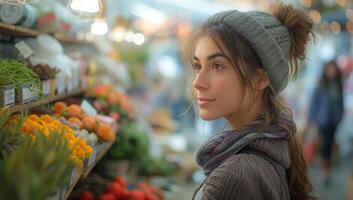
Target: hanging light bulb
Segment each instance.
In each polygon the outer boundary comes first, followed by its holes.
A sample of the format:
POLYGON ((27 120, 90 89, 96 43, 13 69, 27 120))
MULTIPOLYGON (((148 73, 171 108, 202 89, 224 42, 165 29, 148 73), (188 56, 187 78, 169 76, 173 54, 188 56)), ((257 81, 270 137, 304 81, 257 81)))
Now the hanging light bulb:
POLYGON ((91 20, 89 19, 93 19, 101 15, 103 5, 102 4, 101 0, 70 0, 68 4, 68 6, 72 13, 84 19, 91 20))
POLYGON ((28 3, 32 3, 38 0, 0 0, 0 3, 4 4, 17 5, 23 5, 28 3))
POLYGON ((91 24, 91 34, 94 35, 103 35, 107 34, 108 30, 108 26, 105 19, 98 19, 94 21, 95 22, 91 24))

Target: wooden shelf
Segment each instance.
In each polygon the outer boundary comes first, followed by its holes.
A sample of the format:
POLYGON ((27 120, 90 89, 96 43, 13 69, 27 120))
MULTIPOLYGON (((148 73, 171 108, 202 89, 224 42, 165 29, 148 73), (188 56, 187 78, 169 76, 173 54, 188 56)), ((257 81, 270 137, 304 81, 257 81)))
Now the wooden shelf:
POLYGON ((32 37, 36 36, 40 34, 39 31, 38 31, 31 29, 19 26, 8 24, 0 22, 0 29, 2 32, 2 33, 14 36, 25 37, 32 37))
POLYGON ((82 89, 78 89, 68 93, 59 95, 53 96, 55 97, 49 98, 39 99, 35 101, 20 105, 7 106, 0 109, 0 113, 2 110, 9 109, 10 111, 10 113, 18 112, 24 110, 32 108, 38 106, 42 105, 55 101, 62 99, 64 99, 68 97, 77 95, 82 93, 85 91, 82 89))
MULTIPOLYGON (((35 37, 41 34, 47 34, 36 30, 20 26, 8 24, 0 22, 0 29, 1 33, 8 35, 19 37, 35 37)), ((62 34, 54 34, 53 37, 57 39, 59 41, 65 43, 82 43, 89 44, 89 41, 79 40, 78 39, 66 36, 62 34)))
POLYGON ((68 199, 69 196, 73 190, 76 185, 77 185, 78 181, 83 179, 87 177, 95 166, 109 150, 112 147, 113 143, 114 142, 110 142, 106 144, 104 145, 106 145, 99 153, 96 157, 94 163, 86 170, 82 173, 79 173, 76 178, 75 178, 73 183, 70 187, 66 192, 64 198, 65 200, 68 199))
POLYGON ((100 154, 97 155, 95 159, 94 164, 91 165, 83 174, 83 178, 86 178, 92 170, 96 164, 97 164, 99 160, 101 160, 103 156, 107 153, 112 146, 114 144, 111 142, 109 143, 108 144, 104 149, 103 147, 102 152, 101 150, 100 154))

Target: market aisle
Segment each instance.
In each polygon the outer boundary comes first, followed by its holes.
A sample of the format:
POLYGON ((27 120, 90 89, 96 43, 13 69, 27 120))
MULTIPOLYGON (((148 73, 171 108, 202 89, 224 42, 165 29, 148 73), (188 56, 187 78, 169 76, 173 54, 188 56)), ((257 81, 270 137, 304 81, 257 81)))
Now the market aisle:
POLYGON ((177 187, 175 192, 170 196, 167 196, 166 200, 189 200, 191 199, 195 189, 198 185, 195 183, 186 183, 183 185, 181 185, 177 187))
POLYGON ((349 159, 342 160, 342 161, 339 165, 334 167, 332 174, 331 181, 329 185, 323 185, 320 180, 320 170, 319 165, 314 165, 310 167, 309 168, 309 174, 315 189, 315 195, 321 200, 344 200, 345 198, 346 190, 347 178, 351 175, 353 166, 352 158, 347 158, 349 159))

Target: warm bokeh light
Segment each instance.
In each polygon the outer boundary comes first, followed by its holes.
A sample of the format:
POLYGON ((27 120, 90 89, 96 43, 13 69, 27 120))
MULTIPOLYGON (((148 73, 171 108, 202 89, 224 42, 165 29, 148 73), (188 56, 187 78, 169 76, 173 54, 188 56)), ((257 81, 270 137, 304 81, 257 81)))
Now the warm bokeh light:
POLYGON ((346 23, 346 27, 347 31, 351 33, 352 35, 353 33, 353 22, 351 21, 349 21, 346 23))
POLYGON ((341 26, 338 22, 334 21, 332 23, 331 21, 330 27, 331 29, 334 33, 339 34, 341 30, 341 26))
POLYGON ((320 12, 319 12, 316 10, 312 10, 309 15, 310 15, 310 16, 314 23, 319 24, 321 21, 321 16, 320 12))

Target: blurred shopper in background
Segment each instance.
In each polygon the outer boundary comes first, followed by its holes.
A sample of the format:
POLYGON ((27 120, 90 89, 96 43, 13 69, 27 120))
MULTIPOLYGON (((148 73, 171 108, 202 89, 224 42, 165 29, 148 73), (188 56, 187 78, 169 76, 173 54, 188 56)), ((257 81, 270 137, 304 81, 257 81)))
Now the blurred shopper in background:
POLYGON ((318 85, 315 89, 310 105, 309 112, 308 120, 310 126, 315 126, 319 129, 321 141, 320 152, 321 157, 322 179, 323 183, 328 184, 331 171, 331 160, 332 150, 334 143, 334 137, 336 129, 343 115, 344 110, 343 107, 343 90, 340 70, 339 69, 335 61, 334 60, 325 64, 323 73, 318 85))

